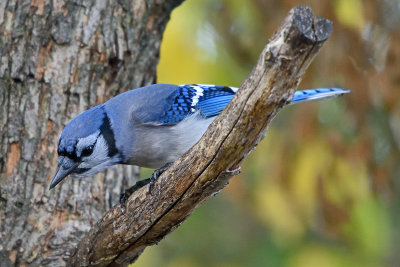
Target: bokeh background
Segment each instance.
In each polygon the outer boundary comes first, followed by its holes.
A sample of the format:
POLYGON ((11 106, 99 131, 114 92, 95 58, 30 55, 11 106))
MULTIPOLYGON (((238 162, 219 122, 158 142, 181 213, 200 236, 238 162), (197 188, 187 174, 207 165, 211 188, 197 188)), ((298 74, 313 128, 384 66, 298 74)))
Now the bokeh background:
MULTIPOLYGON (((270 127, 266 137, 243 164, 243 172, 232 180, 220 194, 211 198, 195 210, 192 216, 157 246, 147 248, 135 266, 323 266, 400 266, 400 237, 398 228, 400 205, 400 8, 400 0, 315 0, 305 1, 283 0, 187 0, 174 11, 164 37, 158 69, 158 82, 179 84, 186 83, 200 83, 239 86, 251 70, 266 42, 280 24, 290 9, 297 5, 310 6, 315 14, 333 20, 335 30, 307 72, 299 88, 332 87, 351 88, 352 94, 334 100, 290 106, 281 111, 270 127)), ((143 176, 147 176, 151 170, 143 170, 143 176)))

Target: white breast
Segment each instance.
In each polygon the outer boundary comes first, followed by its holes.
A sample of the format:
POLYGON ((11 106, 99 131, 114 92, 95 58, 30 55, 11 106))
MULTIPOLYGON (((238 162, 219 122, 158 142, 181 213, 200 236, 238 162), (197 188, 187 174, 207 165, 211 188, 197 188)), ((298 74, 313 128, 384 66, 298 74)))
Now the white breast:
POLYGON ((152 168, 159 168, 170 162, 173 162, 191 148, 202 136, 215 117, 205 119, 197 114, 195 114, 172 126, 158 125, 141 125, 135 128, 136 135, 133 155, 130 157, 129 164, 152 168))

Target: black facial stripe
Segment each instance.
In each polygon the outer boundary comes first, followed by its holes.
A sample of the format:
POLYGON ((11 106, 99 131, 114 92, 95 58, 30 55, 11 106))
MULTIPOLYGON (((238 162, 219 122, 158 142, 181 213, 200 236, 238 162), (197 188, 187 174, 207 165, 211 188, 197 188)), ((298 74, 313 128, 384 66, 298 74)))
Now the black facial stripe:
POLYGON ((111 128, 111 123, 109 118, 106 113, 103 114, 105 115, 102 126, 100 128, 101 133, 103 136, 107 144, 108 150, 108 157, 111 157, 118 153, 118 150, 115 145, 115 141, 114 134, 111 128))
POLYGON ((77 162, 78 160, 79 162, 80 157, 77 157, 76 152, 76 144, 72 147, 74 147, 72 152, 67 152, 65 148, 64 149, 60 149, 59 145, 57 150, 58 156, 64 156, 69 158, 77 162))
POLYGON ((74 173, 80 174, 85 172, 91 169, 89 168, 78 168, 74 170, 74 173))
POLYGON ((81 161, 81 158, 76 156, 76 154, 74 153, 70 154, 72 153, 60 152, 59 151, 58 156, 62 156, 67 157, 72 160, 72 161, 77 162, 81 161))

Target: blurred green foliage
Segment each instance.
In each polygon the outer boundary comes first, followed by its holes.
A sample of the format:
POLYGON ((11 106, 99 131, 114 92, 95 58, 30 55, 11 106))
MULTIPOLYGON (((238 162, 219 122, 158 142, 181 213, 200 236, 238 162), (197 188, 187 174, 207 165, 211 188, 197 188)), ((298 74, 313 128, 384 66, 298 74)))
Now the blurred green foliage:
POLYGON ((315 14, 334 21, 334 32, 308 70, 300 88, 326 87, 333 86, 353 89, 352 93, 341 98, 317 103, 308 103, 287 107, 278 115, 269 130, 266 137, 244 163, 242 174, 233 178, 230 184, 216 197, 210 199, 194 211, 193 215, 157 246, 147 248, 134 266, 331 266, 399 266, 400 262, 398 225, 400 210, 400 99, 400 30, 400 5, 398 0, 313 0, 305 1, 283 0, 187 0, 174 11, 164 37, 158 69, 158 83, 204 83, 239 86, 254 65, 261 50, 291 8, 299 4, 311 6, 315 14))

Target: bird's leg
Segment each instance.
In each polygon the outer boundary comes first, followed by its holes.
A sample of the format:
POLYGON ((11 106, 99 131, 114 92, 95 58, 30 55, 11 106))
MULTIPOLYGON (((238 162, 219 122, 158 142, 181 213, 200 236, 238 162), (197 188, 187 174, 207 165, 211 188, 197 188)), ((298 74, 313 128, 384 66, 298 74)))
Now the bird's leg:
POLYGON ((151 178, 146 178, 148 179, 141 180, 137 182, 136 183, 136 184, 124 191, 126 192, 122 193, 121 192, 119 203, 120 201, 121 212, 124 213, 125 213, 125 209, 126 205, 125 204, 127 200, 135 191, 151 182, 151 178))
POLYGON ((136 182, 136 184, 126 190, 125 191, 125 192, 120 195, 120 200, 119 200, 122 214, 123 213, 125 213, 125 209, 126 205, 125 204, 127 200, 135 191, 144 186, 148 184, 149 184, 149 193, 151 193, 151 191, 154 185, 154 183, 160 175, 172 165, 172 161, 171 163, 168 163, 162 167, 154 171, 151 177, 140 181, 136 182))
POLYGON ((170 162, 164 165, 164 166, 160 168, 155 170, 152 175, 149 179, 150 179, 149 184, 149 192, 150 194, 154 185, 154 183, 160 175, 170 167, 173 163, 174 162, 170 162))

